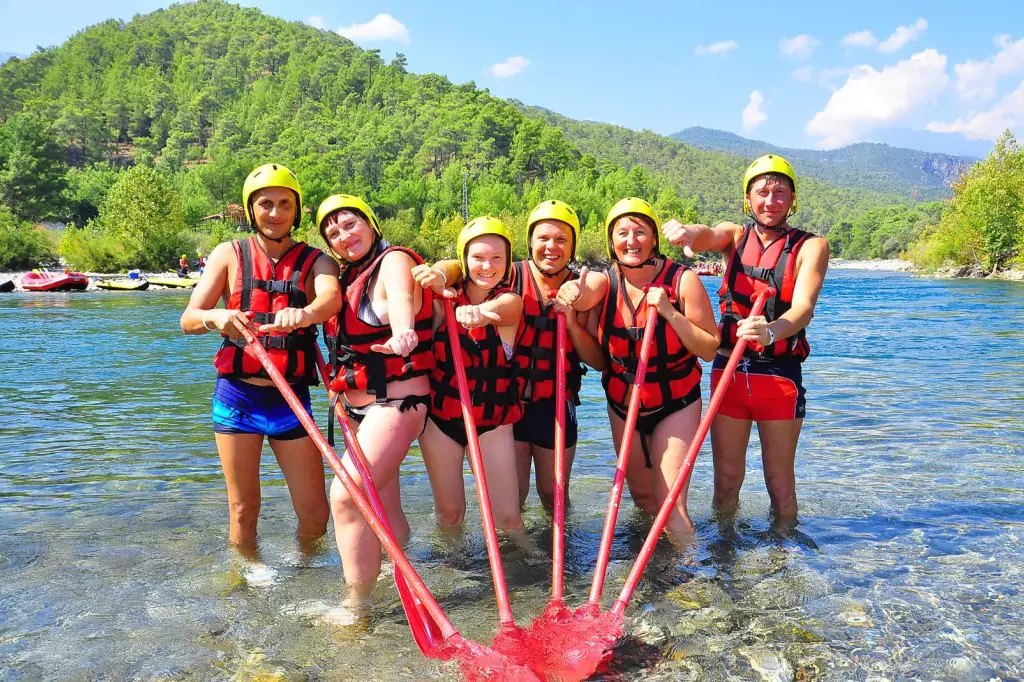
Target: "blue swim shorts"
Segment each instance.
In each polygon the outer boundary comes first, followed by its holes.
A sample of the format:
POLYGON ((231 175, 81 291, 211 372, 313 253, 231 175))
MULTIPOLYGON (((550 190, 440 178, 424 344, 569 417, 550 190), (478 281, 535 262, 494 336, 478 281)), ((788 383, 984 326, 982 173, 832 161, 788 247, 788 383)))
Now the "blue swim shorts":
MULTIPOLYGON (((219 377, 216 384, 212 404, 212 418, 215 433, 230 434, 260 434, 276 440, 293 440, 307 436, 307 432, 275 386, 254 385, 237 379, 219 377)), ((294 385, 293 389, 308 413, 312 415, 309 390, 307 385, 294 385)))

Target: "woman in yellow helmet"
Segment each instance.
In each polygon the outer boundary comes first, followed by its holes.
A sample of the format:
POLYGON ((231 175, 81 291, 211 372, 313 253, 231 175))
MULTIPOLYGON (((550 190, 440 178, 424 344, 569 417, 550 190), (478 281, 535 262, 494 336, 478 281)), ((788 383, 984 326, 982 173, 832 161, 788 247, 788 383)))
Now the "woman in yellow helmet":
POLYGON ((309 410, 309 386, 317 383, 314 361, 315 325, 336 314, 340 306, 337 265, 322 252, 292 238, 292 231, 301 222, 301 188, 293 173, 277 163, 257 167, 245 180, 242 202, 256 234, 250 238, 219 244, 211 253, 206 268, 179 322, 186 335, 219 331, 223 342, 213 362, 218 372, 212 412, 216 442, 227 484, 231 541, 246 557, 256 557, 256 529, 260 506, 260 460, 264 439, 268 439, 285 477, 298 521, 298 535, 305 549, 324 534, 329 513, 325 489, 323 464, 318 450, 246 345, 239 329, 253 326, 258 339, 309 410), (227 305, 216 307, 221 298, 227 305))
MULTIPOLYGON (((647 201, 632 197, 619 201, 610 209, 606 221, 608 255, 613 264, 606 273, 590 273, 586 279, 564 283, 559 292, 560 301, 579 310, 599 310, 589 323, 606 355, 602 380, 616 449, 623 436, 627 406, 632 392, 644 324, 648 315, 657 314, 653 352, 642 389, 637 432, 627 471, 627 481, 634 503, 649 513, 657 513, 674 481, 701 416, 700 369, 698 358, 712 360, 719 341, 710 299, 695 272, 661 255, 658 240, 659 217, 647 201)), ((683 492, 667 527, 671 537, 683 538, 693 531, 683 492)))
MULTIPOLYGON (((412 280, 411 267, 424 261, 416 252, 386 243, 376 214, 361 198, 338 194, 323 200, 317 213, 317 225, 326 243, 342 265, 340 281, 343 299, 341 312, 324 323, 324 336, 330 355, 332 386, 356 427, 356 434, 396 536, 402 540, 410 529, 401 505, 399 489, 399 469, 411 445, 424 429, 430 394, 429 374, 434 365, 431 337, 433 313, 432 292, 425 292, 412 280)), ((344 487, 336 478, 331 487, 330 497, 336 537, 347 587, 345 607, 358 610, 367 602, 381 569, 381 546, 344 487)))
MULTIPOLYGON (((507 531, 520 531, 522 527, 516 469, 513 425, 522 415, 522 387, 514 350, 522 335, 523 299, 509 288, 508 281, 512 270, 511 253, 511 235, 501 221, 489 216, 474 219, 460 231, 456 249, 464 280, 455 290, 454 303, 463 360, 472 401, 472 411, 478 433, 496 526, 507 531)), ((444 316, 437 306, 433 343, 436 366, 431 375, 432 399, 427 427, 419 440, 433 491, 436 518, 441 528, 458 528, 464 520, 466 504, 463 470, 468 440, 464 425, 452 354, 444 316)))
POLYGON ((731 350, 740 337, 750 341, 738 373, 727 393, 711 428, 715 479, 715 507, 728 514, 738 507, 740 489, 745 475, 745 455, 752 425, 756 421, 761 445, 764 476, 777 523, 785 527, 796 519, 795 455, 806 407, 801 364, 810 351, 804 328, 810 323, 828 266, 829 254, 827 240, 790 226, 787 219, 797 211, 797 177, 791 165, 779 155, 770 154, 753 161, 744 174, 742 185, 744 211, 752 218, 748 224, 721 223, 713 228, 703 225, 685 225, 673 220, 664 226, 665 237, 691 254, 695 251, 720 251, 728 263, 720 290, 721 346, 712 369, 712 387, 716 386, 731 350), (763 315, 748 317, 756 293, 769 286, 777 291, 767 302, 763 315))
MULTIPOLYGON (((552 509, 554 494, 554 452, 555 318, 558 312, 566 314, 568 338, 567 358, 568 364, 565 442, 567 487, 577 440, 576 407, 579 403, 579 392, 584 371, 581 359, 591 365, 601 362, 601 352, 596 341, 586 330, 587 313, 579 313, 550 299, 562 284, 577 277, 568 267, 574 258, 580 231, 580 221, 572 207, 559 200, 544 200, 530 212, 527 230, 530 258, 514 262, 510 281, 511 288, 524 299, 524 337, 516 349, 525 372, 524 413, 513 429, 516 446, 520 502, 524 505, 529 492, 531 467, 535 467, 536 489, 542 503, 547 509, 552 509)), ((446 283, 457 283, 461 278, 460 264, 456 259, 414 269, 414 275, 425 286, 440 289, 446 283)), ((585 277, 588 271, 585 266, 579 274, 585 277)))

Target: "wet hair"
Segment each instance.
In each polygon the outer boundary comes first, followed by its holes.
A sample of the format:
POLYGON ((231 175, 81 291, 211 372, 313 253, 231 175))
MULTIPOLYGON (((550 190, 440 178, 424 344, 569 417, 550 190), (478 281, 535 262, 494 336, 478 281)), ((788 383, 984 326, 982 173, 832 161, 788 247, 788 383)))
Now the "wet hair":
POLYGON ((759 180, 764 179, 773 182, 783 182, 788 186, 791 192, 795 193, 794 183, 790 177, 782 173, 776 172, 769 172, 754 177, 748 182, 747 191, 749 193, 751 184, 759 180))

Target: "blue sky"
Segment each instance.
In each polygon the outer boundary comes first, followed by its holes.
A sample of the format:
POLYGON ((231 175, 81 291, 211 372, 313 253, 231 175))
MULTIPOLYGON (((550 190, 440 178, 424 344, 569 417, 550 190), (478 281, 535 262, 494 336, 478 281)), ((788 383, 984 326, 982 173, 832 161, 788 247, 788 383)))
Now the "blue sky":
MULTIPOLYGON (((473 81, 498 96, 543 106, 575 118, 603 121, 667 134, 695 125, 721 129, 785 146, 822 148, 895 135, 928 135, 933 140, 990 140, 1008 126, 1024 138, 1024 19, 1019 2, 979 0, 967 4, 942 0, 930 3, 866 0, 856 3, 808 2, 681 2, 634 0, 627 2, 572 2, 521 0, 514 3, 418 1, 251 0, 240 4, 255 6, 270 14, 343 32, 365 47, 379 49, 386 60, 399 51, 407 56, 410 71, 443 73, 456 82, 473 81)), ((169 3, 144 0, 96 0, 86 3, 51 0, 0 0, 0 52, 31 53, 37 45, 56 45, 83 28, 112 16, 126 20, 169 3)))

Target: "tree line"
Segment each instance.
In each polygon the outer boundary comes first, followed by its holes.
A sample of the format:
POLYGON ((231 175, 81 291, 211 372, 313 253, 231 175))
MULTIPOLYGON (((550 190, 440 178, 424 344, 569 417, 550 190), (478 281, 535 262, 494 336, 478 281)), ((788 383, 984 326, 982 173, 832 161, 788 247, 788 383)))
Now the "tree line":
MULTIPOLYGON (((402 54, 385 64, 376 50, 362 50, 341 36, 217 0, 203 0, 140 16, 127 23, 111 20, 84 30, 60 46, 0 65, 0 268, 27 267, 63 256, 73 267, 96 270, 170 267, 182 252, 189 254, 235 234, 233 225, 200 219, 239 201, 242 182, 251 168, 270 159, 290 166, 300 178, 308 208, 337 191, 361 195, 379 211, 389 238, 418 249, 431 259, 450 255, 460 220, 463 182, 469 187, 469 214, 497 214, 523 233, 528 209, 545 198, 557 197, 574 205, 584 225, 580 256, 599 259, 605 251, 601 225, 607 207, 625 195, 645 196, 663 214, 702 222, 742 218, 739 179, 748 159, 700 150, 650 133, 575 121, 494 97, 473 83, 455 84, 439 74, 409 74, 402 54), (47 219, 68 224, 59 241, 34 225, 47 219)), ((854 257, 888 257, 903 250, 940 209, 877 192, 842 189, 801 177, 801 212, 794 224, 828 235, 840 253, 854 257)), ((315 242, 318 238, 307 216, 301 233, 315 242)))

